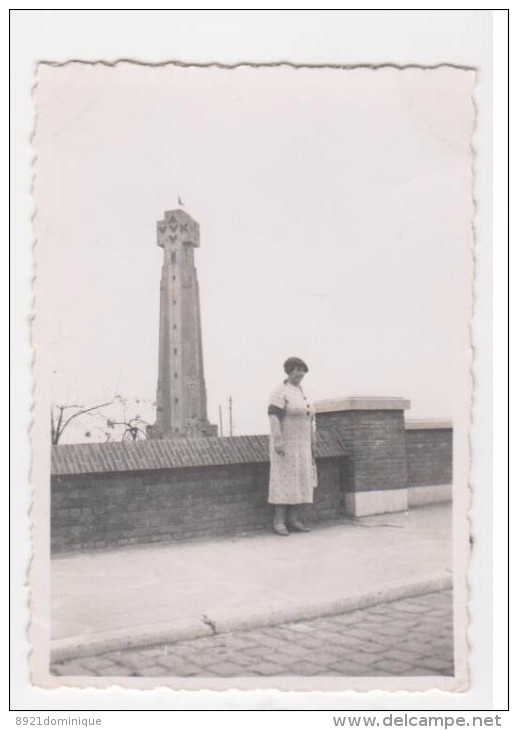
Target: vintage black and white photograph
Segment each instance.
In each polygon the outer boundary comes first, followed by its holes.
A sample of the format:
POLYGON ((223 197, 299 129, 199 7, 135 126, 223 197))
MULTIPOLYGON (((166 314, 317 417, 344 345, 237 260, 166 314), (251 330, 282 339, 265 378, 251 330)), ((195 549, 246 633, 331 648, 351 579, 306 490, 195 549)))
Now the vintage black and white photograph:
POLYGON ((220 688, 465 690, 468 686, 467 658, 469 525, 468 442, 472 380, 473 182, 474 70, 457 67, 236 65, 40 63, 34 92, 35 312, 33 335, 35 354, 34 470, 38 477, 34 511, 38 577, 30 632, 33 674, 40 686, 220 688))

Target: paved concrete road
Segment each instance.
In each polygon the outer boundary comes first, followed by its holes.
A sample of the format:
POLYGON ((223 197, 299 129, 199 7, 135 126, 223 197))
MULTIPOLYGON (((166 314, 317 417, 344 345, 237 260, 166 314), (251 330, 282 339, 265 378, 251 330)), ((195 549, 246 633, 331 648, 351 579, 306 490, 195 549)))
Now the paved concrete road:
POLYGON ((210 636, 183 642, 130 650, 110 652, 91 657, 57 662, 52 667, 52 673, 59 675, 174 677, 295 676, 410 676, 441 675, 450 676, 454 674, 453 654, 452 591, 434 593, 378 605, 374 607, 317 619, 210 636))

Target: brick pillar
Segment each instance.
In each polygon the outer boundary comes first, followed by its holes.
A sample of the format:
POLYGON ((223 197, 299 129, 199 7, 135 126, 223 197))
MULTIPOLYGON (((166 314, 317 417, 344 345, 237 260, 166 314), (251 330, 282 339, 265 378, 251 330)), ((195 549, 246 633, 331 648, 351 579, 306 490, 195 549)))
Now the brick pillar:
POLYGON ((357 517, 399 511, 408 510, 407 465, 405 434, 404 410, 410 408, 410 401, 399 398, 348 398, 316 402, 317 420, 317 429, 338 432, 345 441, 351 453, 350 466, 345 485, 345 509, 347 514, 357 517))

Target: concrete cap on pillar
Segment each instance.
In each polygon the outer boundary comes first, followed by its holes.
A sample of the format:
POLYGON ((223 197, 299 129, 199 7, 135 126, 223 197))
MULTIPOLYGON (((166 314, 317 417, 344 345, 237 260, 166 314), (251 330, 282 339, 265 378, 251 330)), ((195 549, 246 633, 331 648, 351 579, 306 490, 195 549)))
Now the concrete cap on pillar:
POLYGON ((367 410, 406 410, 410 408, 410 400, 402 398, 390 397, 350 397, 348 398, 339 398, 317 401, 315 407, 317 413, 326 413, 346 411, 367 410))

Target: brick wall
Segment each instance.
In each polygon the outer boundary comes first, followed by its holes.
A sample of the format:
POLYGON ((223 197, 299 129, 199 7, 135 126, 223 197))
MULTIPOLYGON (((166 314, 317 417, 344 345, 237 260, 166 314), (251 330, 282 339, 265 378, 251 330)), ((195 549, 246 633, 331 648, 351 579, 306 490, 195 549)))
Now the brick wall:
MULTIPOLYGON (((66 551, 230 535, 270 528, 272 509, 267 503, 269 463, 268 436, 242 436, 230 438, 152 440, 134 443, 80 444, 53 447, 51 487, 51 543, 53 551, 66 551)), ((384 400, 385 408, 379 407, 378 399, 350 399, 339 404, 324 404, 317 414, 318 437, 317 460, 319 479, 314 505, 305 507, 310 521, 323 522, 347 515, 358 516, 407 509, 409 505, 425 504, 450 498, 451 494, 444 486, 452 483, 452 426, 405 424, 403 407, 407 404, 399 399, 384 400)))
MULTIPOLYGON (((141 463, 154 464, 154 468, 136 469, 132 465, 137 444, 86 444, 54 447, 51 487, 51 543, 53 551, 68 551, 236 534, 249 531, 270 529, 273 508, 267 504, 269 464, 267 460, 267 436, 216 439, 212 450, 208 439, 193 440, 192 445, 180 440, 143 442, 139 445, 141 463), (165 467, 159 465, 167 458, 169 462, 217 461, 200 465, 165 467)), ((347 460, 342 443, 324 436, 317 459, 319 479, 314 505, 305 507, 308 519, 320 522, 339 518, 344 512, 344 473, 347 460)))
POLYGON ((405 435, 408 469, 408 483, 410 487, 438 485, 448 485, 452 483, 453 435, 452 427, 440 427, 434 428, 429 426, 425 428, 413 427, 408 423, 405 435))

